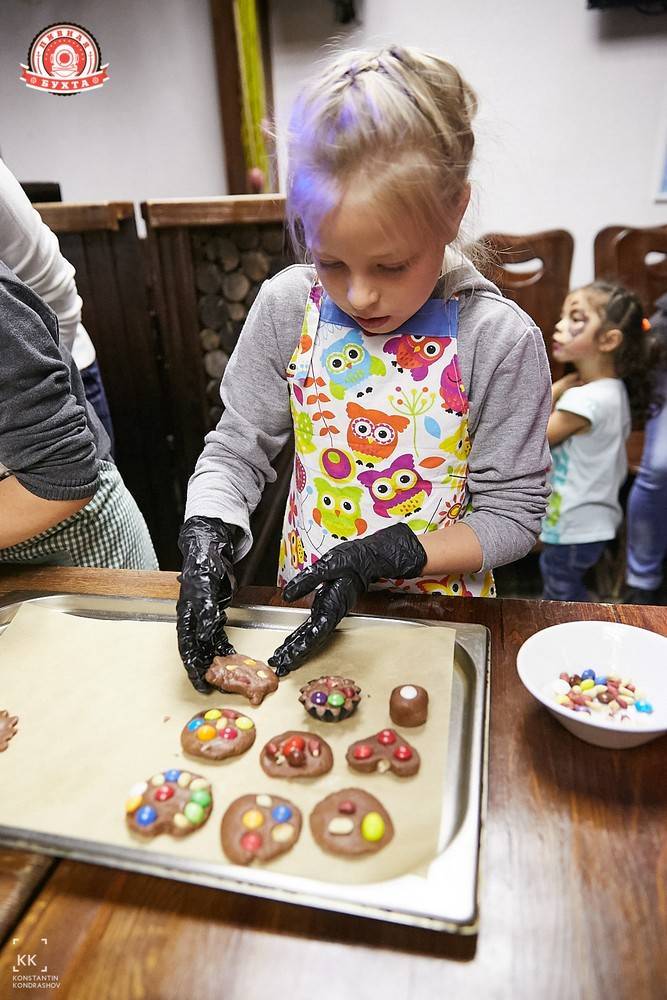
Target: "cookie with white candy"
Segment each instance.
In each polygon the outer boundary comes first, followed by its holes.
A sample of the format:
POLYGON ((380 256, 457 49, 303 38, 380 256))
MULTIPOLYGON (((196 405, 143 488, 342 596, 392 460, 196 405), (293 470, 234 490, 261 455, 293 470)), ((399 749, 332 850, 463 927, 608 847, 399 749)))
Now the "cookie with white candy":
POLYGON ((347 751, 346 757, 349 767, 363 773, 381 772, 385 773, 390 771, 399 777, 410 777, 418 772, 420 765, 420 756, 416 749, 412 746, 393 729, 388 728, 352 744, 347 751))
POLYGON ((301 812, 294 804, 282 797, 263 794, 248 794, 235 799, 225 812, 221 824, 221 842, 224 853, 234 864, 247 865, 254 861, 267 862, 291 849, 299 838, 302 822, 301 812))
POLYGON ((162 833, 167 833, 179 838, 190 834, 203 826, 210 815, 213 803, 210 782, 203 777, 181 769, 172 768, 154 774, 151 778, 133 785, 126 803, 126 819, 128 827, 133 833, 150 838, 162 833))
POLYGON ((394 833, 392 821, 386 809, 373 795, 359 788, 349 788, 332 793, 316 805, 310 816, 311 831, 317 844, 326 851, 343 856, 351 856, 378 852, 390 842, 394 833))
POLYGON ((316 734, 291 730, 274 737, 266 743, 260 754, 260 764, 265 773, 271 777, 294 778, 302 778, 317 777, 330 771, 333 765, 333 753, 328 743, 316 734))
POLYGON ((235 653, 229 656, 215 656, 205 675, 206 681, 222 692, 239 694, 248 699, 252 706, 260 705, 266 695, 278 689, 278 679, 268 664, 242 654, 235 653))

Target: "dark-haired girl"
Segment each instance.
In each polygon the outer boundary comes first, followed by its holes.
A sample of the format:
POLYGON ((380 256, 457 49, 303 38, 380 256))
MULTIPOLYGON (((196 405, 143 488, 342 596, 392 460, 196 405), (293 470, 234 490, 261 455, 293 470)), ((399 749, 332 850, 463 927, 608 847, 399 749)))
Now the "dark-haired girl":
POLYGON ((582 581, 586 571, 596 564, 608 540, 614 538, 623 517, 618 494, 627 474, 626 441, 633 423, 639 427, 646 418, 651 400, 654 342, 639 299, 625 288, 597 281, 569 294, 553 336, 553 354, 556 360, 573 365, 576 370, 555 382, 552 389, 552 412, 548 425, 548 440, 553 453, 550 480, 552 491, 541 534, 544 545, 540 560, 545 599, 576 601, 591 599, 582 581))

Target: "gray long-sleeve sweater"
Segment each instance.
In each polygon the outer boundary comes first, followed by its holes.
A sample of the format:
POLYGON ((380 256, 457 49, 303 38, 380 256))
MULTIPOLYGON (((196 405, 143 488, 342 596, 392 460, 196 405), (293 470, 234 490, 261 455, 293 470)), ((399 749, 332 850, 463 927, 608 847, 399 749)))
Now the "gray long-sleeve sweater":
POLYGON ((82 499, 95 493, 98 483, 99 460, 110 461, 109 440, 94 411, 87 404, 79 372, 67 350, 58 346, 58 323, 54 312, 33 290, 18 279, 7 266, 0 261, 0 465, 9 470, 28 491, 43 499, 54 500, 82 499))
MULTIPOLYGON (((458 355, 470 407, 469 424, 472 446, 468 462, 468 483, 473 510, 463 519, 477 534, 484 556, 483 570, 510 562, 528 553, 538 535, 549 492, 545 476, 550 460, 545 431, 551 407, 551 379, 542 335, 529 317, 465 260, 447 276, 448 294, 459 294, 458 355)), ((221 396, 225 409, 217 427, 206 436, 204 448, 189 484, 186 515, 216 516, 242 530, 235 557, 240 559, 253 544, 248 520, 260 500, 265 483, 276 479, 271 464, 288 438, 291 424, 286 367, 298 343, 309 290, 316 275, 312 267, 296 264, 264 283, 251 309, 221 385, 221 396)))

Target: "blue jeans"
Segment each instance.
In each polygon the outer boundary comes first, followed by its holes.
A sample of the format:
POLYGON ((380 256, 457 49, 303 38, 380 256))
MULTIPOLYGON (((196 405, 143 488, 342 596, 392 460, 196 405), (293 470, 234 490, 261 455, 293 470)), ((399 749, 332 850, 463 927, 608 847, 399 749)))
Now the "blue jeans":
MULTIPOLYGON (((667 553, 667 400, 659 412, 647 422, 645 430, 645 442, 640 467, 629 494, 627 508, 627 563, 626 582, 631 586, 651 591, 660 587, 663 579, 663 562, 667 553)), ((667 398, 667 370, 659 382, 659 391, 667 398)))
POLYGON ((109 436, 112 456, 114 449, 114 437, 112 420, 105 391, 97 361, 80 371, 85 393, 87 400, 91 404, 109 436))
POLYGON ((584 573, 596 564, 607 544, 605 540, 600 542, 556 545, 545 543, 544 548, 540 555, 540 568, 543 580, 543 599, 551 600, 585 602, 590 601, 591 597, 583 582, 584 573))

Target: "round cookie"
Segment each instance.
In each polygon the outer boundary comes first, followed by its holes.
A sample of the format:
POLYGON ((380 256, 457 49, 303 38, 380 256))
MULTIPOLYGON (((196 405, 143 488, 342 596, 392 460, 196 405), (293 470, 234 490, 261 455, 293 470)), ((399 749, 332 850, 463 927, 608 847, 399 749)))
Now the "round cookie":
POLYGON ((428 715, 428 692, 421 686, 410 684, 406 684, 393 689, 390 696, 390 717, 396 725, 406 727, 415 727, 425 723, 428 715))
POLYGON ((129 829, 134 833, 150 838, 162 833, 168 833, 176 837, 183 837, 202 827, 210 815, 212 807, 211 786, 207 779, 189 772, 173 768, 154 774, 149 780, 132 785, 126 805, 126 819, 129 829))
POLYGON ((310 715, 320 721, 331 722, 339 722, 349 717, 355 712, 361 696, 361 689, 353 680, 336 675, 328 675, 310 681, 300 689, 299 700, 310 715))
POLYGON ((220 760, 243 754, 254 744, 256 732, 253 720, 234 709, 226 708, 219 709, 215 708, 201 711, 191 718, 181 731, 181 746, 186 754, 211 760, 220 760))
POLYGON ((281 797, 264 794, 248 794, 233 801, 224 814, 221 825, 221 840, 224 853, 234 864, 247 865, 254 861, 267 862, 291 849, 298 839, 301 831, 302 819, 300 810, 292 803, 281 797))
POLYGON ((317 777, 330 771, 333 765, 333 756, 330 746, 317 735, 298 731, 287 731, 273 738, 265 744, 260 754, 260 764, 265 773, 271 777, 290 778, 302 778, 317 777))
POLYGON ((205 676, 206 681, 223 692, 239 694, 247 698, 253 706, 259 705, 267 694, 278 689, 278 679, 268 664, 244 655, 235 653, 229 656, 215 656, 205 676))
POLYGON ((376 771, 383 773, 390 771, 400 777, 410 777, 418 772, 420 765, 420 757, 417 751, 393 729, 385 729, 375 734, 351 744, 346 753, 346 759, 350 767, 363 773, 370 773, 376 771))
POLYGON ((366 853, 376 853, 392 841, 394 830, 390 816, 382 805, 374 796, 359 788, 348 788, 333 793, 317 804, 310 815, 310 825, 314 839, 323 850, 342 856, 354 856, 366 853))
POLYGON ((10 741, 16 733, 18 725, 18 716, 10 716, 7 710, 0 710, 0 752, 5 751, 8 747, 10 741))

